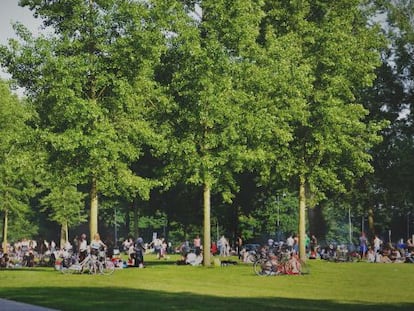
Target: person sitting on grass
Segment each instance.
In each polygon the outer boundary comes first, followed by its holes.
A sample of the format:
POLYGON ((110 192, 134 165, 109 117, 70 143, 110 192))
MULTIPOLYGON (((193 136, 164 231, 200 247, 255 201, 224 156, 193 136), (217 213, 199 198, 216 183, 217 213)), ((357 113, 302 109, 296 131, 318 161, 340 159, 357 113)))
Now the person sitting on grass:
POLYGON ((192 253, 188 253, 186 259, 186 263, 191 265, 193 266, 197 266, 201 264, 203 260, 203 258, 201 254, 199 255, 194 254, 196 253, 190 252, 192 253))
POLYGON ((376 253, 373 248, 369 247, 368 249, 367 256, 367 262, 372 263, 376 262, 376 253))
POLYGON ((6 253, 1 257, 0 258, 0 268, 8 268, 12 267, 12 265, 10 261, 10 259, 7 253, 6 253))

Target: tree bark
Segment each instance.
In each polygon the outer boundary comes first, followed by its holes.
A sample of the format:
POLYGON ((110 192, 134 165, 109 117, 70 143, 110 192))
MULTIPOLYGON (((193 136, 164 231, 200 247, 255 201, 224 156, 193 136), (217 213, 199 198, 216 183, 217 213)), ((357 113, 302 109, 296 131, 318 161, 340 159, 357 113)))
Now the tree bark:
POLYGON ((369 235, 373 237, 375 236, 374 216, 374 212, 372 208, 369 208, 368 213, 368 219, 369 235))
POLYGON ((306 204, 305 183, 305 178, 304 176, 300 176, 299 189, 299 251, 300 259, 304 261, 306 261, 306 249, 305 245, 306 241, 305 235, 306 235, 305 229, 306 231, 306 204))
POLYGON ((90 239, 92 239, 95 234, 98 233, 98 198, 97 185, 97 181, 95 177, 92 178, 92 179, 90 195, 90 239))
POLYGON ((60 244, 60 248, 63 249, 66 243, 67 241, 68 243, 68 224, 66 220, 63 224, 61 224, 60 244))
POLYGON ((3 253, 7 253, 8 252, 7 248, 7 244, 8 224, 8 210, 6 209, 4 210, 3 227, 3 253))
POLYGON ((203 262, 204 266, 210 266, 211 264, 211 255, 210 251, 211 243, 211 227, 210 229, 211 221, 210 211, 211 209, 210 198, 211 192, 210 187, 206 182, 204 185, 203 198, 204 196, 204 221, 203 228, 204 226, 203 243, 203 262))

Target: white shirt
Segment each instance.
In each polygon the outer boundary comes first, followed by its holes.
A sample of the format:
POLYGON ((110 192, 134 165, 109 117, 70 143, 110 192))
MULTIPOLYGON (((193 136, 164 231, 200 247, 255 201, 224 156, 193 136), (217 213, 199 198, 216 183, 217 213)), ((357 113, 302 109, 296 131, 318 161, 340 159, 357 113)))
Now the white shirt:
POLYGON ((80 251, 82 252, 87 250, 87 242, 86 240, 82 240, 80 243, 79 248, 80 251))

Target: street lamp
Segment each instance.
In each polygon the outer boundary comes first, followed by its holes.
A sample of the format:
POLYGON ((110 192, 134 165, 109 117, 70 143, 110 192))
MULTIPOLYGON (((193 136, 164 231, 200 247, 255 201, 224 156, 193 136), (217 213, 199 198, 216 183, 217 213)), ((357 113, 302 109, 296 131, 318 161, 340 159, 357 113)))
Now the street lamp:
POLYGON ((279 193, 277 196, 277 203, 276 201, 277 207, 277 228, 279 231, 280 219, 280 208, 279 204, 280 200, 279 193))

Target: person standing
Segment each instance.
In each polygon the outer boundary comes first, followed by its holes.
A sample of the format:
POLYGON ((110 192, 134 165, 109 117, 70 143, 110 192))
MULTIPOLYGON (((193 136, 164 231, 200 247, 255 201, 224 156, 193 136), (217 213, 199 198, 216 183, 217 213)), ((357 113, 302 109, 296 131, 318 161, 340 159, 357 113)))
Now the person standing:
POLYGON ((218 250, 217 244, 213 241, 211 244, 211 254, 214 256, 217 254, 218 250))
POLYGON ((195 249, 195 253, 197 257, 198 256, 201 254, 201 240, 198 234, 194 239, 193 241, 193 245, 195 249))
POLYGON ((374 248, 374 252, 377 253, 378 253, 380 249, 383 242, 376 234, 373 241, 374 248))
POLYGON ((134 261, 134 266, 140 268, 144 268, 144 254, 146 249, 144 245, 143 239, 140 236, 136 241, 133 247, 134 249, 134 255, 133 253, 134 261))
POLYGON ((223 234, 220 239, 218 245, 219 243, 220 252, 220 256, 224 257, 228 257, 229 255, 229 243, 223 234))
POLYGON ((238 235, 236 239, 236 249, 238 256, 239 261, 242 257, 241 252, 243 245, 243 241, 240 235, 238 235))
POLYGON ((79 239, 77 235, 76 235, 73 240, 73 246, 72 251, 73 249, 73 254, 75 257, 78 256, 79 248, 79 239))
POLYGON ((368 247, 368 243, 367 238, 364 231, 363 233, 362 231, 360 238, 359 237, 360 245, 360 250, 361 258, 365 258, 366 256, 367 251, 368 247))
POLYGON ((162 240, 159 238, 157 237, 149 244, 152 245, 154 249, 154 253, 156 254, 157 258, 157 259, 161 259, 161 254, 162 240))
POLYGON ((168 243, 166 239, 164 238, 162 238, 161 253, 161 257, 164 259, 168 259, 167 255, 168 253, 168 243))
POLYGON ((299 237, 296 233, 293 237, 294 242, 293 246, 293 250, 295 254, 299 254, 299 237))
POLYGON ((312 234, 310 244, 310 258, 312 259, 316 259, 317 255, 317 249, 318 247, 316 235, 312 234))
POLYGON ((78 244, 79 249, 78 251, 79 257, 79 261, 82 262, 87 256, 88 245, 87 243, 86 234, 82 233, 84 234, 81 234, 80 240, 78 244))
POLYGON ((293 237, 292 234, 290 234, 286 241, 287 246, 289 251, 292 252, 293 250, 294 244, 295 242, 293 237))

